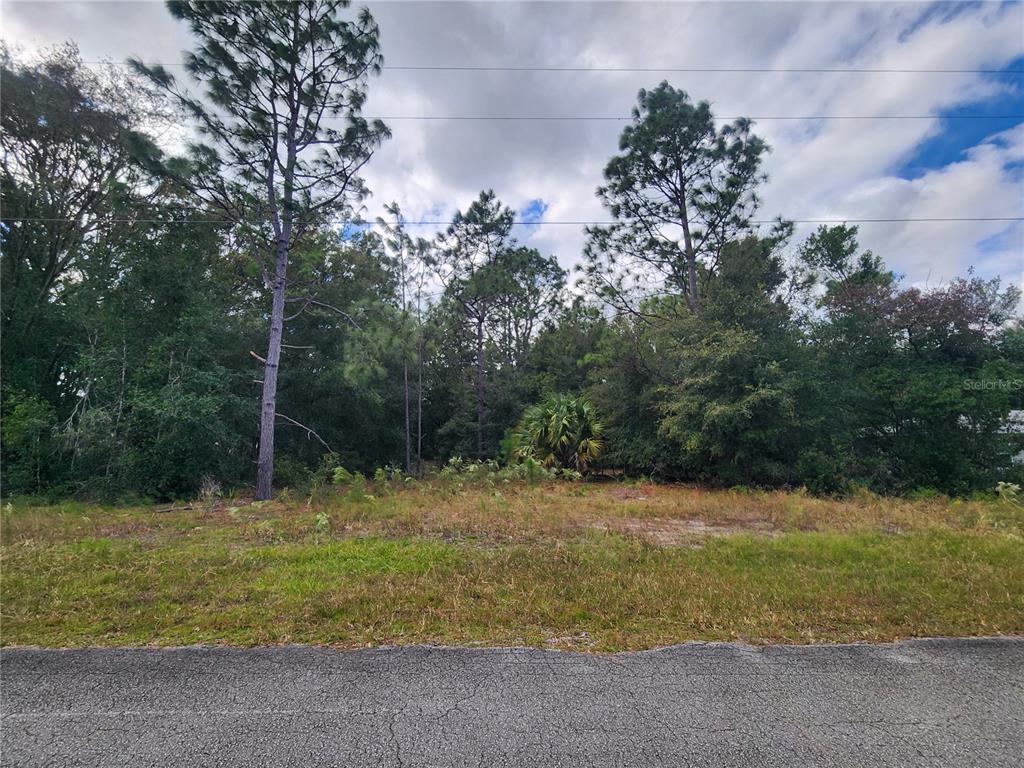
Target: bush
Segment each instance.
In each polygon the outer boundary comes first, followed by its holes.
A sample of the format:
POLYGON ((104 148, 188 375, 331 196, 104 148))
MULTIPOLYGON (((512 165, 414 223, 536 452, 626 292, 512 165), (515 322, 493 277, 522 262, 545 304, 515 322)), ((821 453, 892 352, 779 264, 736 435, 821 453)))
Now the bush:
POLYGON ((342 466, 336 466, 332 472, 332 480, 335 485, 350 485, 354 480, 357 475, 351 472, 342 466))
POLYGON ((54 445, 53 435, 56 418, 52 407, 38 398, 16 392, 5 391, 3 395, 3 406, 2 431, 4 490, 6 495, 21 492, 39 494, 52 480, 54 445))
POLYGON ((451 458, 441 470, 439 476, 443 486, 450 490, 459 490, 465 487, 474 486, 492 487, 499 484, 509 484, 515 482, 525 482, 531 485, 558 479, 567 480, 579 480, 583 476, 574 470, 546 467, 534 459, 529 457, 520 462, 502 467, 499 463, 493 460, 467 460, 457 456, 451 458))
POLYGON ((849 492, 851 488, 851 483, 847 475, 847 463, 844 456, 817 450, 808 450, 801 454, 796 466, 796 475, 811 494, 819 496, 841 496, 849 492))
POLYGON ((589 468, 604 452, 603 426, 593 406, 586 398, 563 394, 556 394, 548 397, 541 403, 528 408, 514 434, 512 444, 513 454, 520 460, 532 459, 545 467, 572 471, 584 474, 589 468))

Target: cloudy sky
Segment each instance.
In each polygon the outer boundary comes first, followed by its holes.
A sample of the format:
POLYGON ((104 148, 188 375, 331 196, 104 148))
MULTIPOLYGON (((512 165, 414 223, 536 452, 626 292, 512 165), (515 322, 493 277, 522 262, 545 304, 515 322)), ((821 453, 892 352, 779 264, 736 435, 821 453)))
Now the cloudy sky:
MULTIPOLYGON (((822 219, 1024 217, 1024 119, 1024 65, 1024 7, 1021 3, 755 2, 732 3, 574 2, 369 2, 381 28, 385 66, 943 70, 985 70, 989 72, 660 72, 414 71, 390 68, 371 82, 368 116, 627 116, 639 90, 665 79, 699 99, 708 99, 719 116, 781 117, 909 115, 928 119, 844 120, 758 120, 756 129, 772 146, 761 218, 822 219)), ((517 237, 571 266, 580 260, 583 227, 553 222, 608 219, 593 193, 624 123, 612 121, 493 121, 391 120, 393 136, 367 167, 366 178, 373 193, 366 215, 376 216, 387 201, 398 200, 409 219, 445 220, 487 187, 537 226, 519 226, 517 237)), ((24 2, 4 0, 3 37, 28 51, 68 40, 76 40, 86 60, 140 58, 148 62, 177 63, 190 40, 159 2, 24 2)), ((936 286, 972 267, 983 276, 999 275, 1024 287, 1024 222, 884 222, 861 225, 861 240, 911 282, 936 286)))

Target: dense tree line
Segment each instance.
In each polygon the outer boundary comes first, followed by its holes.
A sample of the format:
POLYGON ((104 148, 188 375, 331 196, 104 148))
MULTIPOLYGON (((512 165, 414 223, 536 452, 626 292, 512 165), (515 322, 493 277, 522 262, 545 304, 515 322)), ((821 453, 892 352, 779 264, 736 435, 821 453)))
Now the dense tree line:
POLYGON ((754 224, 765 146, 748 120, 718 127, 708 105, 665 83, 642 93, 598 192, 615 224, 590 229, 578 282, 549 256, 516 241, 511 210, 487 189, 432 240, 411 237, 397 204, 371 226, 357 222, 364 189, 357 175, 388 130, 358 116, 370 73, 379 63, 375 25, 366 12, 346 20, 340 3, 309 2, 289 5, 170 4, 205 43, 189 61, 189 70, 206 89, 204 101, 191 96, 162 71, 84 68, 73 45, 28 64, 3 51, 2 406, 3 492, 168 497, 192 494, 207 477, 226 486, 264 486, 269 429, 275 486, 305 485, 337 464, 363 473, 388 464, 415 474, 455 456, 517 460, 529 435, 551 442, 546 414, 556 414, 584 438, 586 454, 552 444, 544 454, 572 466, 730 485, 805 486, 818 493, 842 492, 859 483, 887 493, 926 487, 961 494, 1012 478, 1017 447, 1005 428, 1009 412, 1024 407, 1024 339, 1017 289, 971 275, 931 289, 905 285, 878 256, 859 248, 855 226, 823 227, 801 243, 784 220, 765 231, 754 224), (163 155, 158 141, 185 114, 204 138, 179 157, 163 155), (274 112, 282 98, 297 119, 274 112))

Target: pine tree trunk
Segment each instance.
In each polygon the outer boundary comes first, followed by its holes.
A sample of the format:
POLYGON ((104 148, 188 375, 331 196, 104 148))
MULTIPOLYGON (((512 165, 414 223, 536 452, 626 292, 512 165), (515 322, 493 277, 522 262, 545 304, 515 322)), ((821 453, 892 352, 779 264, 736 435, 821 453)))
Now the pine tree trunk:
POLYGON ((688 302, 691 310, 696 314, 699 310, 699 305, 697 283, 696 258, 691 248, 687 258, 688 264, 688 302))
POLYGON ((417 387, 417 461, 416 465, 417 473, 417 477, 422 477, 422 409, 423 397, 422 392, 423 370, 423 346, 422 329, 419 334, 418 343, 418 364, 417 387))
MULTIPOLYGON (((271 209, 276 241, 275 273, 267 357, 265 363, 261 406, 260 439, 257 469, 257 500, 270 499, 272 495, 277 384, 283 331, 287 284, 287 272, 292 235, 293 219, 294 174, 297 160, 296 135, 299 112, 293 87, 289 88, 292 107, 286 137, 286 161, 282 176, 283 191, 279 202, 275 189, 273 172, 267 177, 267 200, 271 209)), ((298 6, 293 7, 293 24, 298 28, 298 6)))
POLYGON ((405 468, 406 474, 411 474, 411 431, 410 412, 409 389, 408 362, 407 357, 403 362, 403 378, 405 421, 405 468))
POLYGON ((685 193, 682 193, 678 202, 679 213, 684 237, 684 242, 687 265, 687 302, 691 311, 695 314, 699 311, 696 256, 692 241, 685 198, 685 193))
POLYGON ((484 420, 484 367, 485 363, 484 354, 484 343, 483 318, 478 318, 476 325, 476 342, 477 346, 476 355, 476 384, 477 418, 476 432, 477 436, 477 452, 478 458, 483 458, 484 452, 483 430, 484 420))
POLYGON ((274 439, 276 415, 276 393, 283 329, 287 264, 288 254, 287 244, 282 237, 278 242, 268 348, 264 370, 261 408, 260 437, 257 470, 257 481, 256 500, 265 500, 271 498, 272 490, 274 455, 274 439))

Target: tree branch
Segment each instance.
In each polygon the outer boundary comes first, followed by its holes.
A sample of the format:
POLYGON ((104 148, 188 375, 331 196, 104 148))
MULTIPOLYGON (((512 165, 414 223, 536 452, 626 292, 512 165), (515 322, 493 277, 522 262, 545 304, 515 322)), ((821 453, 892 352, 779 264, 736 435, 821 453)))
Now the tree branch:
POLYGON ((333 453, 333 451, 323 438, 311 428, 279 412, 275 414, 278 418, 284 419, 287 422, 304 430, 307 432, 307 440, 311 436, 315 438, 329 451, 333 453))

